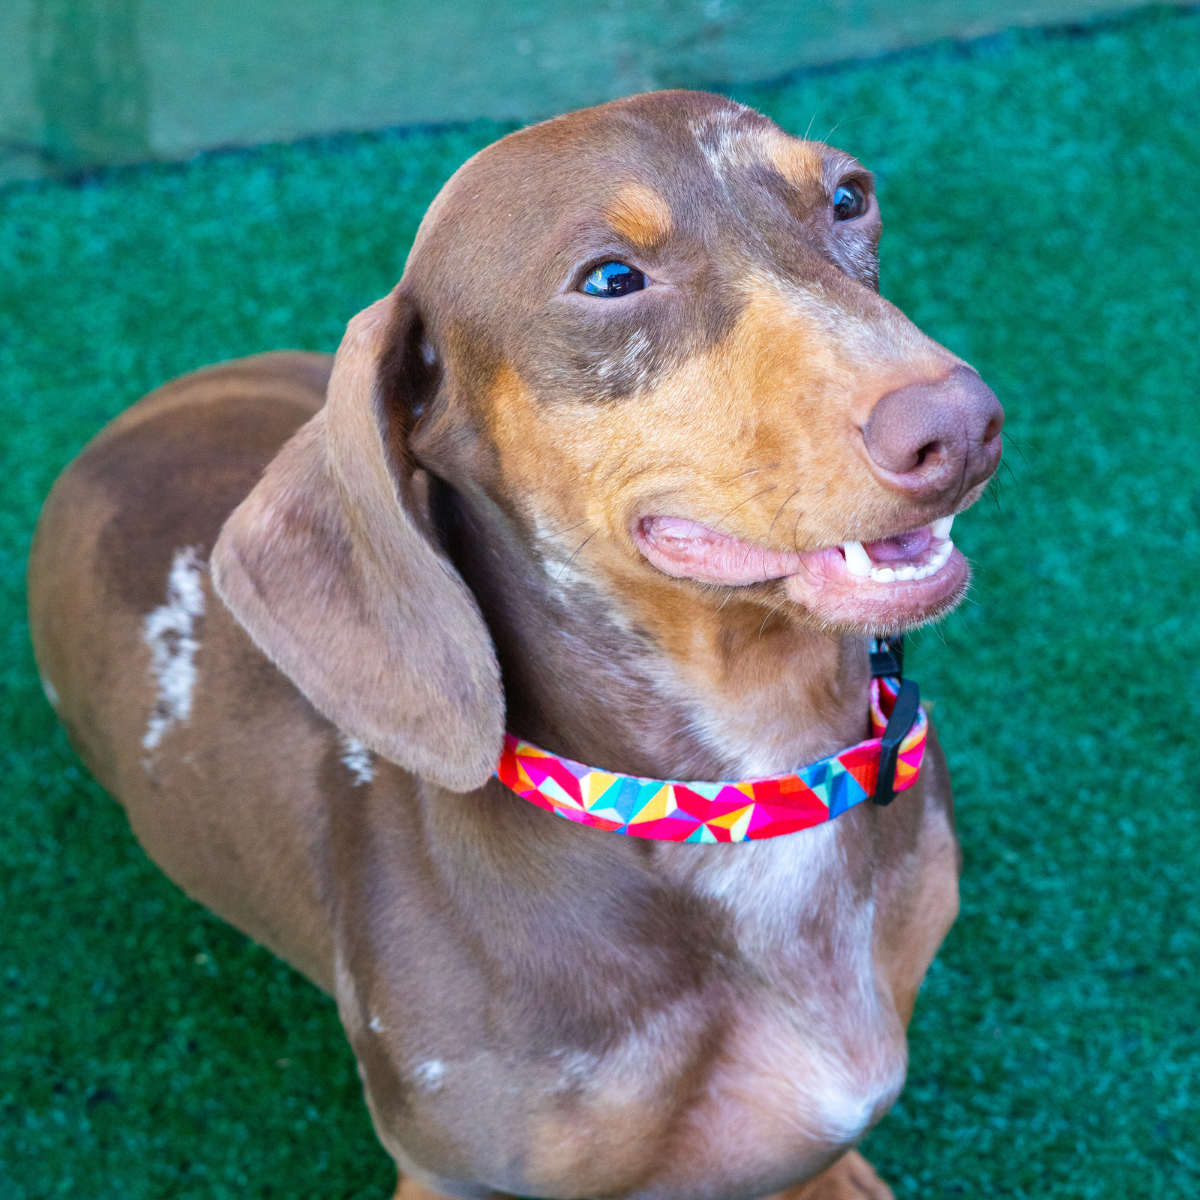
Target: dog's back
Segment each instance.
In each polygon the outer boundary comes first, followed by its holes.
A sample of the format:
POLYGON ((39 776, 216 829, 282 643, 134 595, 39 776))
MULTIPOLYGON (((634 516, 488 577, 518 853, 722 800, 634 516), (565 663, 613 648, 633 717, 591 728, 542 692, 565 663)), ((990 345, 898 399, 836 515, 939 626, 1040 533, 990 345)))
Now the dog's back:
POLYGON ((314 960, 307 938, 319 918, 314 905, 312 872, 303 848, 285 844, 296 832, 295 821, 269 821, 274 806, 315 803, 315 796, 276 795, 270 780, 253 777, 263 761, 261 731, 306 730, 313 734, 292 749, 298 756, 320 753, 333 730, 310 710, 298 721, 280 719, 279 707, 308 709, 302 697, 265 659, 212 591, 206 563, 224 520, 252 488, 281 446, 322 405, 333 359, 327 355, 285 352, 257 356, 188 374, 149 394, 102 430, 60 477, 42 511, 29 564, 30 625, 43 685, 80 754, 103 785, 125 805, 136 833, 154 859, 194 896, 328 985, 328 962, 314 960), (204 711, 235 697, 241 711, 225 728, 240 732, 242 743, 203 755, 204 711), (292 857, 296 870, 280 872, 270 895, 256 885, 256 847, 247 843, 246 829, 261 829, 264 855, 292 857), (235 839, 223 836, 224 806, 244 812, 260 805, 263 820, 247 822, 235 839), (297 941, 284 927, 307 909, 305 936, 297 941), (210 782, 201 792, 185 776, 202 768, 210 782), (203 763, 177 741, 195 738, 203 763), (169 756, 156 753, 164 737, 177 740, 169 756), (225 788, 211 788, 213 772, 227 776, 225 788), (271 912, 290 913, 287 921, 272 919, 271 912))

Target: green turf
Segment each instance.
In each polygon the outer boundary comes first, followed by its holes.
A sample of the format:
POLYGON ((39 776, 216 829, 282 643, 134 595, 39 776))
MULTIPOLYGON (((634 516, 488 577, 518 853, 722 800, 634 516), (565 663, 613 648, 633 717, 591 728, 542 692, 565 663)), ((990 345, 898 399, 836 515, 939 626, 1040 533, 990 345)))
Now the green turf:
MULTIPOLYGON (((878 170, 885 212, 884 291, 928 331, 979 367, 1009 408, 1007 469, 997 497, 958 522, 956 537, 978 565, 972 601, 913 651, 913 670, 932 697, 955 775, 965 862, 963 915, 934 966, 914 1020, 909 1088, 867 1147, 900 1196, 1179 1197, 1200 1194, 1200 1015, 1197 1010, 1200 721, 1200 435, 1197 430, 1200 167, 1200 16, 1164 10, 1074 32, 1013 34, 964 49, 944 46, 739 95, 802 134, 810 124, 878 170)), ((281 346, 333 349, 346 319, 396 281, 421 211, 454 165, 504 130, 485 125, 448 133, 358 138, 208 157, 187 166, 131 169, 79 187, 27 186, 0 193, 0 395, 5 406, 0 479, 0 744, 5 822, 0 837, 0 1192, 2 1198, 388 1197, 393 1173, 372 1135, 332 1005, 276 960, 189 902, 144 859, 116 806, 80 771, 37 688, 22 621, 22 566, 36 509, 56 473, 103 421, 165 378, 215 360, 281 346)))

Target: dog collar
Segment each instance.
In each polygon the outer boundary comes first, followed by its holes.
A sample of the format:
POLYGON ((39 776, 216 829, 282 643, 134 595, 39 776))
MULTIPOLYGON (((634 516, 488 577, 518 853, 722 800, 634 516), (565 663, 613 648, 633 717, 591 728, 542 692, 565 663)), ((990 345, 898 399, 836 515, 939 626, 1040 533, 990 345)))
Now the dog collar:
POLYGON ((656 780, 600 770, 551 753, 507 733, 496 776, 510 789, 531 802, 566 819, 597 828, 655 840, 698 843, 735 842, 780 836, 829 821, 869 798, 882 805, 917 781, 929 727, 914 681, 902 681, 902 639, 880 639, 872 644, 870 702, 871 738, 787 775, 735 782, 690 782, 656 780))

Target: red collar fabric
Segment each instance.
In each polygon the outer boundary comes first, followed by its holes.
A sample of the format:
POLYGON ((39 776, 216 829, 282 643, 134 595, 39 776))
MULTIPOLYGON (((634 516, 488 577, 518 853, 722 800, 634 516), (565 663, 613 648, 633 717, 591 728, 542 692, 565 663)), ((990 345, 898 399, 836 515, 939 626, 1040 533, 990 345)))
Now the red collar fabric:
MULTIPOLYGON (((700 843, 739 842, 789 834, 830 820, 876 795, 883 739, 900 687, 898 678, 873 678, 869 697, 873 737, 787 775, 736 782, 691 782, 653 780, 600 770, 551 753, 507 734, 496 775, 513 792, 560 817, 599 829, 656 840, 700 843)), ((928 722, 924 710, 917 707, 915 720, 899 745, 892 791, 899 792, 912 786, 918 777, 927 740, 928 722)))

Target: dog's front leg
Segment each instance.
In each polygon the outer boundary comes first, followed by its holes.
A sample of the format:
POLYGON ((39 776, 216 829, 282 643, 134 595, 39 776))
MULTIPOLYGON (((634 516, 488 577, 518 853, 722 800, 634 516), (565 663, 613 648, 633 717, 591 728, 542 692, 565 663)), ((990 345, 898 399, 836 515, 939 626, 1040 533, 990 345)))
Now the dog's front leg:
POLYGON ((402 1173, 399 1179, 397 1188, 392 1200, 445 1200, 413 1177, 402 1173))
MULTIPOLYGON (((894 1194, 858 1151, 851 1150, 815 1179, 772 1197, 767 1200, 894 1200, 894 1194)), ((406 1193, 405 1200, 410 1200, 406 1193)))
MULTIPOLYGON (((795 1188, 768 1198, 766 1200, 894 1200, 894 1194, 857 1150, 851 1150, 816 1178, 795 1188)), ((402 1173, 393 1200, 447 1200, 442 1195, 432 1190, 411 1175, 402 1173)), ((496 1200, 502 1200, 502 1193, 495 1193, 496 1200)))
MULTIPOLYGON (((392 1200, 454 1200, 454 1197, 436 1190, 410 1172, 400 1169, 397 1187, 392 1200)), ((506 1193, 484 1191, 488 1200, 519 1200, 506 1193)))
MULTIPOLYGON (((409 1173, 401 1172, 393 1200, 448 1200, 441 1194, 431 1189, 425 1184, 409 1173)), ((498 1200, 501 1194, 494 1193, 498 1200)))

